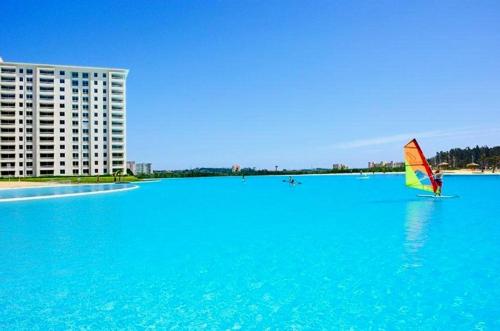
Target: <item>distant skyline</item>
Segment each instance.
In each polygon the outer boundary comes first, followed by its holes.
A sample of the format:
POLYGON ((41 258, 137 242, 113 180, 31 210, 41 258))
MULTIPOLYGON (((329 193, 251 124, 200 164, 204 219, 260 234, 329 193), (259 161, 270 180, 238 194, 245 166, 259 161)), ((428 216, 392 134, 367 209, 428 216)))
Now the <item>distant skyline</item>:
POLYGON ((149 1, 145 3, 130 1, 44 2, 4 0, 1 7, 0 56, 6 61, 130 68, 127 88, 128 140, 128 159, 140 162, 152 162, 155 169, 176 169, 200 167, 228 167, 237 162, 240 166, 274 169, 274 165, 284 168, 330 167, 334 163, 343 163, 352 167, 366 166, 368 161, 402 160, 402 145, 412 138, 417 138, 428 157, 433 156, 436 151, 476 145, 500 146, 500 3, 491 1, 468 2, 446 1, 397 2, 273 1, 149 1))

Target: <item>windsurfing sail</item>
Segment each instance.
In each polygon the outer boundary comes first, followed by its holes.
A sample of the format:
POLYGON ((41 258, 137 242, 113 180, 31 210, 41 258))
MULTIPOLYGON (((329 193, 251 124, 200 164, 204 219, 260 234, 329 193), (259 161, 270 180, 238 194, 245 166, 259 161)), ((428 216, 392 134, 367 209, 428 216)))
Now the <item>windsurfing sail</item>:
POLYGON ((406 184, 409 187, 430 192, 436 193, 438 186, 436 182, 432 171, 416 139, 414 139, 407 143, 404 147, 405 170, 406 184))

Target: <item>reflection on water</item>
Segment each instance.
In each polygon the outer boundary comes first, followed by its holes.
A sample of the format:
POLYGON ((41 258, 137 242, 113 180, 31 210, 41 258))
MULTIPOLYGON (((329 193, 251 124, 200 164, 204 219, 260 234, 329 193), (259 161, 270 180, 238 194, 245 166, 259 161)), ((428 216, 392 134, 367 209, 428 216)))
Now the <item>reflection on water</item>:
POLYGON ((422 266, 422 258, 420 254, 421 249, 423 248, 427 240, 427 232, 430 220, 434 211, 435 205, 434 201, 412 201, 407 203, 406 208, 405 235, 405 241, 404 245, 405 249, 405 261, 404 268, 417 268, 422 266))

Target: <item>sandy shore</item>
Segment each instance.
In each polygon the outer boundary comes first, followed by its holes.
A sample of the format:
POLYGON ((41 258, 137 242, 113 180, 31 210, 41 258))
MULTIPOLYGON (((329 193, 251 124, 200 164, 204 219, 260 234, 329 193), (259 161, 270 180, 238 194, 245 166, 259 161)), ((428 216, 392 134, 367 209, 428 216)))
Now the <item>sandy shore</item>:
POLYGON ((14 181, 0 181, 0 189, 4 189, 25 188, 47 187, 53 186, 68 185, 55 182, 37 182, 17 181, 12 180, 14 181))

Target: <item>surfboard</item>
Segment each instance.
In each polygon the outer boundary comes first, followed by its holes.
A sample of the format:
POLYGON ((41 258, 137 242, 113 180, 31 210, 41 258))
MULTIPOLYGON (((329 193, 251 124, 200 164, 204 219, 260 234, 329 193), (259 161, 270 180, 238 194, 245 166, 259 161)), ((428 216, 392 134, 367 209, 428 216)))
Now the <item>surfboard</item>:
POLYGON ((419 194, 421 195, 417 195, 417 197, 427 198, 440 199, 444 199, 457 198, 460 196, 456 195, 440 195, 442 196, 431 195, 419 194))

